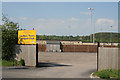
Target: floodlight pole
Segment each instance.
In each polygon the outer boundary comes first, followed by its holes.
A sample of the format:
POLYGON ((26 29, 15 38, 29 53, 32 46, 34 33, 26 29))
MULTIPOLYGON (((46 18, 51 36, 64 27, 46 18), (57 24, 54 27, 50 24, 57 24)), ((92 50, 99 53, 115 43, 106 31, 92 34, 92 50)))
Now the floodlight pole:
MULTIPOLYGON (((111 30, 111 37, 110 41, 112 44, 112 32, 111 30)), ((111 27, 110 25, 111 29, 112 30, 112 25, 111 27)))
MULTIPOLYGON (((93 17, 92 11, 95 9, 93 8, 89 8, 87 9, 91 11, 91 31, 90 40, 92 43, 92 15, 93 17)), ((94 38, 95 40, 95 36, 93 32, 93 43, 95 43, 94 38)), ((95 33, 95 28, 94 31, 95 33)))

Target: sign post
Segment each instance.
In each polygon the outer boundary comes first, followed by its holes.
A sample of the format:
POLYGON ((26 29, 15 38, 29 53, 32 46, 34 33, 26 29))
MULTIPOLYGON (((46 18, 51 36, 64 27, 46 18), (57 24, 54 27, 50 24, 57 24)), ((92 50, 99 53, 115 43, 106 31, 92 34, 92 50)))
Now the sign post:
POLYGON ((19 52, 18 57, 20 60, 21 58, 25 61, 25 65, 30 66, 36 66, 37 68, 38 64, 38 44, 36 44, 36 30, 18 30, 18 44, 21 44, 18 46, 20 46, 18 50, 22 50, 17 52, 19 52))

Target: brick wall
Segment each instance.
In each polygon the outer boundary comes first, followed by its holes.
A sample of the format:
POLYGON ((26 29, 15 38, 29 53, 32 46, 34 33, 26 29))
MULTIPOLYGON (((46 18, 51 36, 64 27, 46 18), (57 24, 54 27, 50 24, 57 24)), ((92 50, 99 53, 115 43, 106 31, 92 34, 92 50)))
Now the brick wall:
POLYGON ((44 52, 46 49, 46 45, 44 44, 38 44, 38 53, 40 51, 44 52))
POLYGON ((95 45, 62 45, 62 47, 61 47, 63 52, 97 52, 97 46, 95 45))
MULTIPOLYGON (((97 52, 97 45, 63 45, 62 43, 61 48, 62 52, 97 52)), ((44 52, 45 50, 46 52, 46 45, 44 44, 39 44, 38 47, 38 51, 44 52)), ((103 46, 106 47, 117 47, 115 46, 103 46)), ((101 45, 101 47, 102 47, 102 46, 101 45)))

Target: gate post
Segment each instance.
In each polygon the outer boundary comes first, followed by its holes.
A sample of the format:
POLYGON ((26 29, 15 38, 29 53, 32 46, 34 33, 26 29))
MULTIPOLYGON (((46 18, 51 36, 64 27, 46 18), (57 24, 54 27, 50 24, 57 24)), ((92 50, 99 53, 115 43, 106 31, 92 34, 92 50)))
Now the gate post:
POLYGON ((99 65, 99 52, 100 42, 98 42, 97 45, 97 72, 99 68, 98 69, 99 65))
POLYGON ((38 42, 36 45, 36 67, 38 67, 38 42))

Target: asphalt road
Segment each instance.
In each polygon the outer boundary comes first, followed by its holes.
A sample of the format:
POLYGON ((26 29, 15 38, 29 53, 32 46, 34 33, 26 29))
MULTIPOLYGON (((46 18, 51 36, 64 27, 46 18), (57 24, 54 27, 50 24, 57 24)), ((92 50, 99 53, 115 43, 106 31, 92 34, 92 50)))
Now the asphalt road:
POLYGON ((70 52, 66 53, 50 53, 40 52, 39 55, 39 66, 38 68, 34 67, 25 67, 25 69, 13 69, 9 67, 3 67, 2 77, 5 78, 89 78, 91 73, 96 71, 97 67, 97 60, 96 53, 68 53, 70 52), (9 68, 11 69, 8 69, 9 68))

